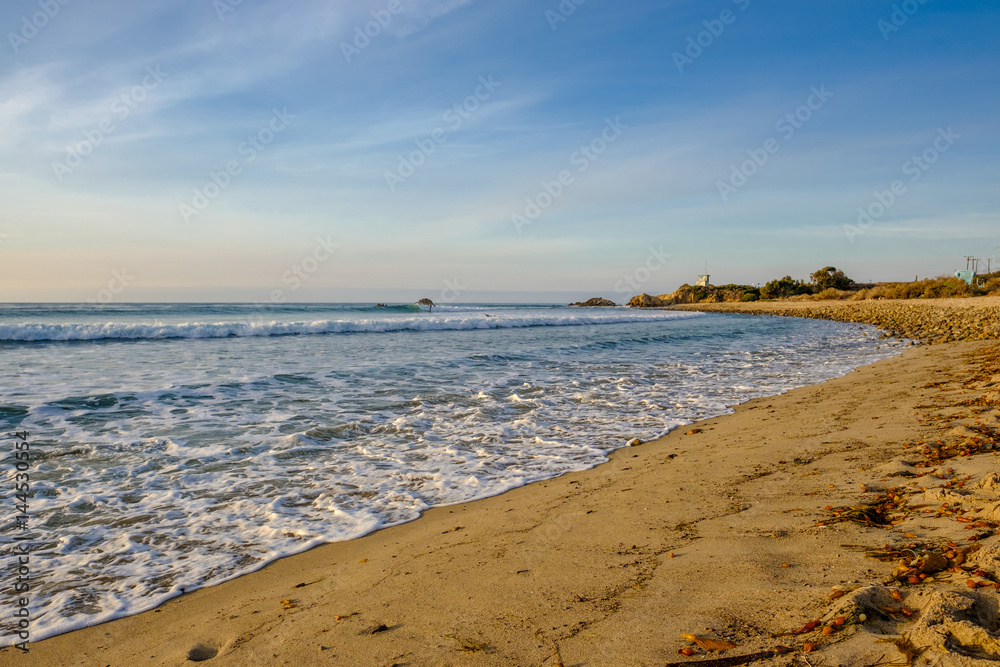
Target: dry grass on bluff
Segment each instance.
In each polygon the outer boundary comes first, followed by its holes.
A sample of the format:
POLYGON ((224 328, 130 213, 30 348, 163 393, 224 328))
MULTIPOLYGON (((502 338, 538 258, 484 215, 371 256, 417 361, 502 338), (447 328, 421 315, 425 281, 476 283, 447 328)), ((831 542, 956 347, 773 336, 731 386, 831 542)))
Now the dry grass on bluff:
POLYGON ((1000 274, 990 274, 984 284, 974 287, 955 277, 942 277, 912 282, 890 283, 867 287, 857 290, 849 290, 827 289, 815 294, 809 294, 792 297, 788 300, 870 300, 893 299, 944 298, 954 298, 980 296, 1000 296, 1000 274))

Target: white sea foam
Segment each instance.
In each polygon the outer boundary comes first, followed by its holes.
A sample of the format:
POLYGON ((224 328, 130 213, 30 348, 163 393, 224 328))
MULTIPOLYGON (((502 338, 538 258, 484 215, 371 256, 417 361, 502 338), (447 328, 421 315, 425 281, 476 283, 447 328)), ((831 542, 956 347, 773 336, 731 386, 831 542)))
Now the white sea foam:
POLYGON ((619 308, 601 312, 588 311, 580 314, 519 313, 499 312, 496 316, 486 312, 489 308, 445 310, 450 313, 463 312, 470 314, 459 316, 428 313, 415 317, 331 319, 308 321, 263 321, 252 313, 245 320, 210 322, 185 322, 165 324, 142 322, 52 323, 32 322, 0 325, 0 341, 73 341, 190 339, 335 334, 481 330, 554 326, 574 326, 636 322, 650 322, 701 316, 700 313, 632 311, 619 308))

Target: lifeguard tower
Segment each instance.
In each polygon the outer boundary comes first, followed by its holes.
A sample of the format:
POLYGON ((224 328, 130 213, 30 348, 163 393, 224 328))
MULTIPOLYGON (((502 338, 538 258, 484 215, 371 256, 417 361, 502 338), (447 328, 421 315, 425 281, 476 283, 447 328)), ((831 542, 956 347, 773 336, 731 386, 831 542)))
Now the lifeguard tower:
POLYGON ((955 272, 955 276, 964 281, 970 285, 974 284, 977 276, 976 272, 971 270, 960 270, 955 272))
MULTIPOLYGON (((965 270, 959 270, 955 272, 955 276, 964 281, 970 285, 975 285, 977 277, 979 274, 979 264, 983 259, 972 256, 965 256, 967 265, 965 270)), ((993 258, 989 258, 988 263, 993 258)))

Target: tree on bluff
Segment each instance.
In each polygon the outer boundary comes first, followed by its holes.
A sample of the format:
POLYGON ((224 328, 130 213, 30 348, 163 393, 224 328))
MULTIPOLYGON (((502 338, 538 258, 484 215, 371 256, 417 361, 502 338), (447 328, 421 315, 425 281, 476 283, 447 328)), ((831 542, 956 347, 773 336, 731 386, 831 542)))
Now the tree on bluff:
POLYGON ((829 266, 821 269, 811 275, 811 280, 817 287, 817 291, 822 291, 827 289, 848 290, 855 282, 845 275, 843 271, 836 269, 836 267, 829 266))
POLYGON ((773 280, 767 283, 760 291, 760 298, 765 299, 775 299, 786 298, 802 294, 808 294, 812 292, 812 288, 800 280, 795 280, 790 276, 786 276, 779 280, 773 280))

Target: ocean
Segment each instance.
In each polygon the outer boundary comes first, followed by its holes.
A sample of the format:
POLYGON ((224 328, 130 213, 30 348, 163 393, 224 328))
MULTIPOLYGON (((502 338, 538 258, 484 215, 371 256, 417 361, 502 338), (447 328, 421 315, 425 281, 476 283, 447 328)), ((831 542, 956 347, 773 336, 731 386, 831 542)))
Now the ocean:
MULTIPOLYGON (((266 307, 236 304, 0 305, 0 413, 6 477, 1 565, 10 586, 17 572, 16 554, 29 549, 31 641, 152 608, 169 598, 249 572, 277 558, 414 519, 426 508, 491 496, 526 483, 592 467, 632 439, 650 440, 680 425, 731 411, 729 406, 845 374, 855 367, 899 354, 903 343, 882 338, 872 327, 812 320, 604 308, 522 305, 445 305, 430 312, 412 305, 292 304, 266 307), (16 433, 26 433, 30 447, 26 508, 14 491, 16 433)), ((2 614, 3 644, 13 644, 14 617, 2 614)))

